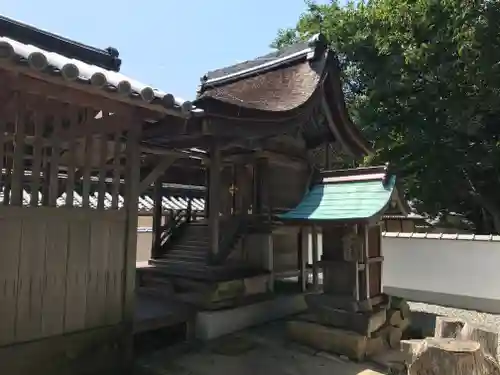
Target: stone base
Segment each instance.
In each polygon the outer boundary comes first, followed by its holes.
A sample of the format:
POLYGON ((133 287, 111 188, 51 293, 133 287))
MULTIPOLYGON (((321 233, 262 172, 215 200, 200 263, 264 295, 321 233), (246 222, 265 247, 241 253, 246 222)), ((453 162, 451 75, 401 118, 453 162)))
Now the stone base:
POLYGON ((373 333, 383 326, 386 322, 387 317, 386 310, 382 309, 376 312, 370 313, 357 313, 336 309, 321 308, 313 313, 302 316, 301 320, 317 323, 323 325, 346 330, 358 333, 367 337, 371 337, 373 333))
POLYGON ((389 296, 381 294, 377 296, 368 299, 357 301, 354 298, 325 293, 319 294, 314 294, 308 295, 306 301, 310 309, 314 309, 318 307, 326 307, 354 312, 369 312, 375 310, 381 306, 387 307, 390 303, 390 299, 389 296))
POLYGON ((383 340, 378 337, 374 338, 370 338, 358 333, 346 330, 326 326, 316 323, 298 320, 288 321, 287 331, 290 339, 318 350, 324 351, 346 356, 353 360, 360 361, 366 358, 375 356, 386 350, 383 340))
POLYGON ((310 314, 306 320, 324 325, 356 332, 370 338, 371 334, 383 326, 387 319, 387 309, 385 305, 380 304, 371 311, 357 312, 350 309, 344 309, 338 308, 336 304, 331 302, 337 300, 337 296, 332 296, 325 294, 316 294, 312 295, 307 295, 305 299, 308 306, 310 314))
POLYGON ((262 299, 269 291, 269 275, 258 275, 244 278, 215 282, 206 282, 204 281, 179 278, 173 279, 174 287, 180 290, 176 293, 176 297, 182 301, 193 305, 202 310, 214 310, 231 308, 246 304, 248 299, 262 299))
POLYGON ((244 329, 248 327, 264 323, 302 312, 306 310, 306 306, 303 295, 299 294, 291 296, 279 296, 269 300, 253 304, 223 310, 213 311, 204 311, 197 314, 195 328, 197 338, 203 340, 209 340, 244 329))

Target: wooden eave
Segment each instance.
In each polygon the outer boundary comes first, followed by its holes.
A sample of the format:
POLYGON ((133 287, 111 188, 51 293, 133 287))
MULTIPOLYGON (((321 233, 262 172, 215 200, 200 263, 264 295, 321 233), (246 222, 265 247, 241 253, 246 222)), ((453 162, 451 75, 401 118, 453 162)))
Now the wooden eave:
POLYGON ((328 71, 322 87, 323 91, 321 107, 336 140, 341 143, 344 149, 350 154, 355 157, 361 157, 371 155, 373 151, 370 145, 357 126, 352 121, 347 110, 340 75, 340 70, 337 58, 331 51, 326 58, 330 61, 326 65, 328 71))

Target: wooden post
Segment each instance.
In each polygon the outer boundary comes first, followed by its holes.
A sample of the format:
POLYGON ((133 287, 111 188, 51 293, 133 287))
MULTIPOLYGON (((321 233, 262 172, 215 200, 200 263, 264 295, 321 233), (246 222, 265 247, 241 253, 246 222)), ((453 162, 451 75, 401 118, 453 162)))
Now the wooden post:
POLYGON ((259 184, 259 188, 262 190, 260 195, 262 208, 261 213, 265 213, 267 217, 268 222, 271 223, 272 217, 272 209, 269 178, 270 169, 269 166, 269 159, 259 159, 260 164, 259 169, 260 169, 259 176, 260 183, 259 184))
POLYGON ((311 233, 312 239, 312 255, 313 265, 312 263, 313 271, 313 286, 314 290, 317 290, 319 286, 319 279, 318 246, 318 236, 317 227, 313 224, 311 233))
POLYGON ((192 196, 188 196, 187 214, 187 219, 186 219, 188 223, 192 221, 192 196))
POLYGON ((260 214, 261 212, 261 202, 260 193, 261 195, 260 186, 260 172, 259 165, 257 160, 256 159, 253 163, 253 214, 260 214))
MULTIPOLYGON (((355 263, 355 297, 356 301, 359 301, 360 299, 360 289, 359 270, 359 259, 357 259, 355 263)), ((354 230, 357 236, 359 234, 358 225, 355 225, 354 230)))
POLYGON ((142 128, 141 127, 142 121, 136 121, 137 117, 133 115, 128 129, 126 150, 127 158, 127 166, 125 203, 126 219, 126 237, 124 253, 123 306, 122 304, 124 335, 124 364, 125 368, 131 368, 133 359, 133 330, 134 314, 135 292, 136 259, 137 241, 138 209, 139 186, 140 180, 140 152, 139 145, 142 128))
POLYGON ((232 197, 232 201, 231 214, 236 216, 237 212, 237 168, 235 164, 233 164, 232 167, 232 193, 231 191, 232 197))
POLYGON ((364 241, 363 247, 364 249, 364 260, 365 268, 364 266, 365 281, 366 295, 366 299, 370 299, 370 268, 369 259, 370 255, 369 250, 369 227, 368 225, 364 225, 363 237, 364 241))
POLYGON ((155 259, 161 256, 161 236, 162 216, 162 179, 160 176, 156 181, 154 187, 154 200, 153 223, 153 228, 152 249, 151 258, 155 259))
POLYGON ((205 183, 206 189, 204 198, 205 202, 204 213, 205 218, 209 218, 210 206, 210 171, 209 167, 205 167, 205 183))
POLYGON ((267 259, 266 263, 267 267, 266 267, 269 271, 269 278, 268 289, 270 293, 274 292, 275 279, 274 262, 274 245, 273 240, 272 233, 268 233, 270 234, 266 234, 267 244, 266 249, 267 247, 267 259))
POLYGON ((299 283, 301 292, 305 292, 307 289, 308 280, 308 276, 306 267, 308 256, 308 235, 309 231, 305 227, 301 227, 299 231, 298 238, 298 254, 299 276, 299 283))
POLYGON ((221 156, 220 149, 216 141, 213 141, 210 150, 210 156, 211 160, 210 167, 209 203, 209 223, 210 233, 211 255, 213 256, 217 254, 219 250, 219 222, 220 200, 221 168, 221 156))

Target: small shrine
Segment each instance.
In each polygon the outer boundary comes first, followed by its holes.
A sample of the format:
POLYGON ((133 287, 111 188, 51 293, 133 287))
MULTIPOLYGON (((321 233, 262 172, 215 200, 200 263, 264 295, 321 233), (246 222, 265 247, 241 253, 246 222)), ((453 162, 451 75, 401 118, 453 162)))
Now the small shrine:
POLYGON ((293 338, 322 350, 331 351, 359 360, 381 352, 389 347, 398 347, 408 312, 402 311, 382 292, 383 258, 381 248, 381 218, 390 206, 397 206, 401 212, 407 211, 396 188, 396 178, 386 166, 361 168, 321 172, 319 177, 296 208, 279 216, 285 224, 311 228, 313 262, 312 266, 314 291, 305 297, 309 313, 290 323, 290 334, 293 338), (318 232, 322 238, 322 249, 318 248, 318 232), (322 286, 319 281, 319 269, 322 269, 322 286))

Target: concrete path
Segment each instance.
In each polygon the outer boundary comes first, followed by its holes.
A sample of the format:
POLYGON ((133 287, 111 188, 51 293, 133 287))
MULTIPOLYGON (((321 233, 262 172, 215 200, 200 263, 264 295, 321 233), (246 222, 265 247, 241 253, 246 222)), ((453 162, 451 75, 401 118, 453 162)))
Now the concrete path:
POLYGON ((385 373, 377 371, 370 364, 354 363, 326 353, 317 353, 310 349, 286 340, 284 321, 280 321, 247 330, 212 341, 198 348, 183 354, 169 355, 168 350, 162 353, 161 351, 147 357, 138 360, 138 366, 143 374, 157 375, 161 374, 178 375, 219 375, 223 374, 254 375, 264 374, 283 375, 330 375, 334 374, 343 375, 380 375, 385 373))

